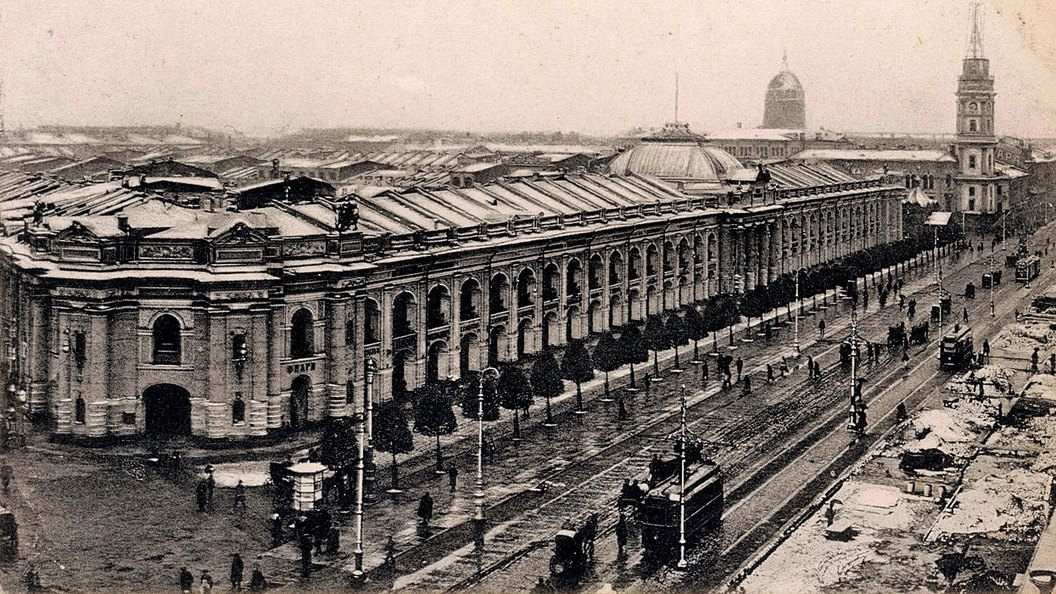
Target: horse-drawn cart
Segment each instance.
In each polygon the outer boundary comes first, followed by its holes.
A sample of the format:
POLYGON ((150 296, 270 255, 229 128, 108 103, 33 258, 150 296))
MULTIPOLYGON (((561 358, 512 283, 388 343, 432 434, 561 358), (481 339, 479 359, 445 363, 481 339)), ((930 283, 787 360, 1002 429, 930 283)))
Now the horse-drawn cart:
POLYGON ((554 551, 550 561, 551 580, 555 586, 564 587, 577 584, 594 556, 594 543, 597 531, 598 517, 596 513, 590 515, 578 529, 572 522, 567 522, 555 536, 554 551))

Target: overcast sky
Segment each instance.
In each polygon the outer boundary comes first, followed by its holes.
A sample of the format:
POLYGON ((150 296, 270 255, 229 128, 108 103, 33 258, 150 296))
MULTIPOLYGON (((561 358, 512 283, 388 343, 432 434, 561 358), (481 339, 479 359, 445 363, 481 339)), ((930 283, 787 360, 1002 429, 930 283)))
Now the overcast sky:
MULTIPOLYGON (((673 117, 675 71, 681 78, 680 118, 701 132, 761 124, 765 84, 780 68, 783 49, 806 90, 808 125, 845 131, 952 132, 954 125, 954 93, 971 23, 968 0, 628 1, 435 2, 131 1, 76 1, 4 0, 0 6, 0 54, 5 124, 30 126, 63 123, 93 125, 182 124, 253 131, 346 126, 423 127, 474 130, 621 131, 636 126, 656 126, 673 117)), ((997 85, 997 132, 1024 136, 1056 136, 1056 3, 1051 0, 984 0, 984 48, 997 85)))

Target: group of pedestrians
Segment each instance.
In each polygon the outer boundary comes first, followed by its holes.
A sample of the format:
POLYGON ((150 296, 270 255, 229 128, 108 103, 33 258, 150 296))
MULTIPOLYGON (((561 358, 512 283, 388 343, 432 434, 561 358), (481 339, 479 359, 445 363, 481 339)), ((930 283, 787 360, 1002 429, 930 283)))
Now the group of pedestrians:
MULTIPOLYGON (((232 591, 240 591, 243 587, 245 565, 239 553, 233 553, 229 574, 229 578, 232 591)), ((268 585, 259 564, 255 564, 248 586, 249 591, 259 592, 265 590, 268 585)), ((196 581, 192 573, 185 566, 180 568, 179 579, 181 591, 185 594, 189 594, 194 590, 196 581)), ((197 592, 204 594, 210 594, 214 586, 214 579, 208 569, 203 569, 197 581, 197 592)))

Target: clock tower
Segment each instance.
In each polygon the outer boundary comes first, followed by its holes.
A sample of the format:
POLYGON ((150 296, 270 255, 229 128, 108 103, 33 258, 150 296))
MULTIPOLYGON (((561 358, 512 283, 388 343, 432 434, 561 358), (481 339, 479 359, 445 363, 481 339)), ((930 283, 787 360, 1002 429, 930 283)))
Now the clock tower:
POLYGON ((957 88, 957 132, 952 151, 958 162, 956 181, 957 192, 949 206, 951 210, 969 213, 992 213, 1004 210, 1008 196, 995 169, 995 152, 998 142, 994 132, 994 101, 995 97, 993 77, 989 74, 989 60, 984 56, 980 28, 978 4, 973 9, 972 29, 957 88))

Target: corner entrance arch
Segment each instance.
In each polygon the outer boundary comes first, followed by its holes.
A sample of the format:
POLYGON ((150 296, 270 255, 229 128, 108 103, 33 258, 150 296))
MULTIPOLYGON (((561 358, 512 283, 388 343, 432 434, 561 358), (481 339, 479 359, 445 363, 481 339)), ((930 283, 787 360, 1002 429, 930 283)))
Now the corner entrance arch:
POLYGON ((170 437, 190 435, 191 431, 191 408, 189 391, 179 386, 172 384, 157 384, 146 389, 143 394, 143 399, 145 410, 145 427, 147 435, 163 437, 170 437))

